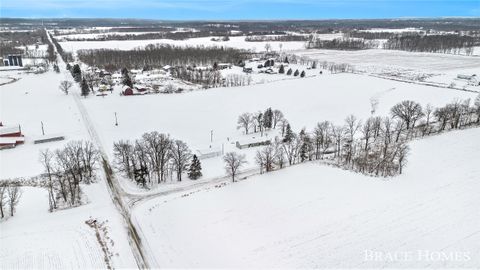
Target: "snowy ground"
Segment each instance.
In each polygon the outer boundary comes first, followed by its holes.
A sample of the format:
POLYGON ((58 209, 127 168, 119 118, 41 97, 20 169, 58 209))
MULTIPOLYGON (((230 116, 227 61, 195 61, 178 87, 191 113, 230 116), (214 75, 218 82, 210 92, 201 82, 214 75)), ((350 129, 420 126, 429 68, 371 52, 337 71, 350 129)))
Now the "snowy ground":
POLYGON ((293 268, 345 267, 368 268, 376 267, 411 268, 477 267, 480 263, 480 200, 478 196, 480 168, 475 161, 480 159, 480 128, 454 132, 413 142, 409 163, 403 175, 386 181, 312 163, 300 165, 219 188, 213 188, 170 200, 162 198, 145 202, 135 210, 134 216, 148 241, 158 266, 176 268, 249 267, 262 268, 266 267, 293 268), (407 259, 389 260, 387 254, 401 254, 411 253, 407 259), (383 259, 372 260, 364 254, 375 251, 383 254, 383 259), (460 252, 460 259, 444 259, 438 256, 450 256, 455 252, 460 252))
MULTIPOLYGON (((53 213, 48 213, 48 202, 46 190, 38 188, 22 188, 23 192, 16 216, 0 222, 0 255, 1 267, 7 269, 26 269, 30 268, 57 269, 80 269, 105 268, 104 254, 92 228, 86 225, 85 221, 90 218, 98 219, 99 222, 107 221, 106 225, 109 237, 114 241, 109 248, 114 256, 111 263, 115 268, 131 268, 136 266, 128 241, 128 237, 121 217, 113 204, 103 179, 99 179, 98 183, 82 187, 88 201, 86 205, 53 213)), ((20 125, 25 138, 25 143, 14 148, 0 151, 0 179, 35 176, 44 172, 39 160, 39 150, 47 148, 53 150, 74 139, 89 139, 82 118, 71 95, 67 96, 58 89, 59 82, 67 77, 62 74, 57 74, 52 71, 37 75, 16 71, 6 71, 1 74, 20 78, 20 80, 0 87, 0 120, 6 125, 20 125), (66 141, 37 144, 33 144, 33 139, 41 134, 41 122, 43 122, 46 134, 60 133, 66 136, 66 141)))
MULTIPOLYGON (((333 74, 301 79, 286 80, 243 87, 209 89, 204 91, 197 91, 180 94, 135 96, 120 96, 114 94, 104 98, 90 97, 83 101, 104 146, 111 157, 114 142, 123 139, 136 140, 145 132, 156 131, 169 134, 174 138, 184 140, 193 150, 208 148, 210 144, 210 133, 213 129, 213 146, 224 147, 225 151, 237 150, 233 144, 236 140, 245 138, 237 128, 237 117, 243 112, 256 112, 270 107, 281 110, 297 132, 304 127, 311 130, 317 122, 328 120, 341 125, 349 113, 365 119, 371 115, 370 98, 379 100, 377 115, 387 115, 391 107, 402 100, 411 99, 425 105, 429 103, 435 106, 443 105, 457 98, 475 98, 475 94, 467 92, 398 82, 361 75, 349 74, 333 74), (119 125, 115 127, 114 116, 116 111, 119 125)), ((204 178, 224 176, 223 163, 220 157, 202 161, 204 178)), ((253 161, 256 149, 238 151, 246 154, 250 163, 247 167, 257 167, 253 161)))
POLYGON ((113 256, 110 263, 116 268, 132 268, 136 267, 135 261, 131 252, 121 218, 111 201, 105 183, 101 182, 87 186, 81 186, 90 203, 76 208, 63 210, 53 213, 48 213, 48 195, 46 190, 38 188, 25 187, 15 216, 5 221, 0 222, 0 259, 3 269, 102 269, 106 268, 104 251, 96 239, 95 231, 84 222, 91 218, 96 219, 99 223, 106 220, 107 235, 113 242, 108 241, 108 247, 113 256))

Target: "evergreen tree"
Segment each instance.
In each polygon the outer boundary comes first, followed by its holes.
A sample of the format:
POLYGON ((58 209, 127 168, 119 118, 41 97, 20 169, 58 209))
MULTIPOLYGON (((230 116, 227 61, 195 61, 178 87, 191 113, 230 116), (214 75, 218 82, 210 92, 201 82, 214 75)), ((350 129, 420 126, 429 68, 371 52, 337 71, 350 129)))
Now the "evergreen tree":
POLYGON ((287 124, 284 139, 283 137, 283 142, 291 142, 293 140, 294 136, 294 135, 291 129, 290 124, 287 124))
POLYGON ((293 71, 292 70, 290 67, 288 71, 287 70, 287 75, 291 75, 293 71))
POLYGON ((317 62, 315 61, 313 61, 312 66, 311 68, 314 69, 318 68, 317 67, 317 62))
POLYGON ((81 95, 85 97, 89 95, 90 91, 90 88, 86 80, 84 78, 81 82, 81 95))
POLYGON ((285 63, 289 64, 289 61, 287 55, 284 60, 284 64, 285 63))
POLYGON ((294 73, 294 76, 298 76, 299 74, 298 68, 294 73))
POLYGON ((307 160, 311 160, 311 156, 310 153, 312 149, 311 140, 307 133, 306 135, 305 129, 302 129, 299 135, 302 141, 302 143, 300 149, 300 156, 301 162, 303 162, 307 160))
POLYGON ((215 62, 213 64, 213 69, 216 70, 218 69, 218 64, 219 63, 215 62))
POLYGON ((271 129, 272 127, 273 117, 273 113, 271 108, 268 108, 263 115, 263 124, 265 128, 271 129))
POLYGON ((283 64, 282 64, 279 69, 279 74, 284 74, 285 72, 283 64))
POLYGON ((201 177, 202 175, 201 170, 201 168, 202 170, 200 161, 195 154, 194 156, 193 154, 192 162, 191 162, 188 174, 188 177, 193 180, 195 180, 201 177))
POLYGON ((133 87, 133 84, 131 79, 128 73, 128 72, 124 74, 123 77, 122 83, 127 86, 132 87, 133 87))
POLYGON ((70 71, 71 67, 71 66, 68 62, 66 65, 66 70, 70 71))
POLYGON ((305 77, 305 71, 302 71, 300 75, 300 77, 303 77, 301 78, 305 77))
POLYGON ((75 64, 72 70, 72 76, 76 82, 81 82, 82 78, 82 73, 79 65, 77 64, 75 64))

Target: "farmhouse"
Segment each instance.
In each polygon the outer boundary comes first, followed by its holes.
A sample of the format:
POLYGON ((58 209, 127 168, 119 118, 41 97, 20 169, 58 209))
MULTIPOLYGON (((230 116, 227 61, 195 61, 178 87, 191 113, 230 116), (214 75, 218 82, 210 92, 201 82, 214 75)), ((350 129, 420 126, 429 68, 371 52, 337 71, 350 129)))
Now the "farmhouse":
POLYGON ((263 137, 257 138, 254 137, 252 138, 236 142, 236 147, 240 149, 250 148, 255 147, 266 145, 270 145, 271 144, 271 140, 266 138, 261 138, 263 137))

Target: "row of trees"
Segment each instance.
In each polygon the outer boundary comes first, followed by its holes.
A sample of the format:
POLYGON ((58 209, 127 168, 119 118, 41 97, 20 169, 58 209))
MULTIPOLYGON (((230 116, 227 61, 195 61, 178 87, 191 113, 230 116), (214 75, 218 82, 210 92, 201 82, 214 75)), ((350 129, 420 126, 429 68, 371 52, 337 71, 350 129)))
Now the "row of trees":
POLYGON ((417 35, 403 35, 390 38, 387 42, 383 45, 385 49, 401 50, 419 52, 429 52, 442 53, 463 54, 469 55, 473 54, 474 46, 478 45, 480 42, 477 38, 470 36, 453 34, 435 35, 417 35))
POLYGON ((163 44, 154 45, 150 44, 143 49, 138 49, 126 51, 108 49, 88 50, 81 50, 77 52, 78 58, 84 63, 93 66, 104 68, 111 71, 116 70, 122 67, 131 68, 141 68, 147 66, 151 68, 159 68, 165 65, 177 66, 198 65, 212 65, 216 62, 229 63, 235 63, 247 59, 249 52, 242 50, 232 48, 218 47, 203 47, 205 46, 189 47, 174 46, 163 44))
POLYGON ((282 42, 297 41, 307 41, 311 38, 310 37, 306 35, 277 35, 279 36, 273 35, 257 35, 253 36, 247 36, 245 37, 245 41, 250 42, 264 42, 268 41, 277 42, 284 41, 282 42))
POLYGON ((85 141, 71 141, 62 148, 52 152, 48 149, 41 151, 39 158, 44 168, 43 181, 42 185, 48 190, 49 206, 50 211, 65 206, 75 206, 81 204, 81 191, 80 184, 89 184, 93 182, 95 178, 95 170, 99 160, 100 156, 98 151, 91 142, 85 141))
POLYGON ((284 114, 278 109, 272 110, 271 108, 267 108, 264 112, 260 111, 255 113, 251 113, 247 112, 240 115, 237 120, 237 129, 242 129, 245 134, 249 134, 249 132, 253 131, 253 133, 260 132, 263 134, 264 130, 275 129, 279 125, 282 129, 282 137, 284 132, 284 131, 288 124, 288 121, 284 118, 284 114))
POLYGON ((374 41, 369 41, 361 39, 341 38, 330 40, 312 39, 307 42, 306 49, 324 49, 347 50, 361 50, 374 48, 378 48, 378 43, 374 41))
POLYGON ((262 172, 267 172, 300 162, 326 159, 334 165, 347 169, 371 175, 387 177, 402 173, 409 150, 407 143, 411 138, 442 132, 448 129, 457 129, 480 124, 480 94, 471 107, 470 100, 456 100, 442 107, 434 108, 429 105, 424 108, 419 104, 408 100, 399 103, 391 108, 391 116, 387 117, 373 116, 362 122, 352 115, 346 118, 344 125, 335 125, 326 121, 317 124, 314 130, 310 133, 303 129, 296 135, 289 127, 281 140, 277 139, 270 145, 256 152, 256 162, 260 167, 262 172))
POLYGON ((13 181, 8 180, 0 181, 0 219, 3 219, 6 215, 8 209, 10 216, 14 216, 15 210, 16 212, 16 207, 20 199, 21 195, 20 183, 13 181))
POLYGON ((57 50, 57 51, 65 62, 68 63, 73 61, 73 55, 71 52, 67 52, 63 50, 63 49, 56 39, 50 34, 50 38, 52 41, 57 50))
POLYGON ((201 164, 197 156, 192 154, 186 143, 180 140, 175 140, 164 134, 155 131, 143 134, 141 138, 132 142, 122 140, 114 143, 114 152, 116 168, 128 178, 134 180, 138 184, 143 186, 164 183, 175 174, 177 181, 182 181, 183 174, 188 170, 188 175, 190 179, 194 180, 201 177, 201 164))

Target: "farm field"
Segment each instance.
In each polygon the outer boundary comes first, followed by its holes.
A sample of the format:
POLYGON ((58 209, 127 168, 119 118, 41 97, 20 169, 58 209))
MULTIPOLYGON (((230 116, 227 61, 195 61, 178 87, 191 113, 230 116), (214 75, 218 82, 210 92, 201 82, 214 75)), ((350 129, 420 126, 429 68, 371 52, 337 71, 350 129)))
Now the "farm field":
POLYGON ((133 215, 141 229, 158 266, 173 268, 233 267, 252 268, 276 267, 281 268, 314 268, 319 267, 352 268, 474 268, 480 264, 478 255, 480 236, 480 200, 475 191, 479 188, 480 167, 473 161, 480 160, 480 129, 470 129, 446 134, 412 142, 412 153, 406 170, 401 176, 390 179, 373 178, 314 163, 299 165, 217 188, 203 189, 184 197, 162 198, 146 201, 137 207, 133 215), (452 261, 435 259, 439 252, 465 252, 470 259, 452 261), (395 253, 414 251, 410 260, 388 260, 387 252, 395 253), (368 261, 367 252, 383 252, 383 259, 368 261))
MULTIPOLYGON (((376 115, 388 116, 390 108, 398 102, 407 99, 415 100, 423 105, 430 104, 434 106, 444 105, 454 99, 476 98, 474 93, 404 83, 354 74, 333 74, 300 79, 286 80, 243 87, 210 89, 205 91, 197 91, 180 94, 135 96, 131 97, 112 95, 105 98, 94 97, 83 100, 85 106, 104 146, 113 159, 113 143, 119 140, 133 140, 139 138, 145 132, 156 131, 168 134, 174 138, 183 140, 193 149, 202 149, 210 147, 210 134, 213 129, 213 146, 224 146, 225 152, 235 149, 234 142, 245 137, 237 127, 236 121, 238 116, 245 112, 254 112, 268 108, 280 109, 291 124, 293 129, 298 131, 304 127, 310 130, 319 122, 326 120, 341 124, 348 115, 353 114, 360 118, 367 119, 371 112, 370 98, 378 99, 379 103, 376 115), (114 115, 116 111, 120 125, 114 126, 114 115)), ((224 175, 221 157, 207 160, 203 167, 204 178, 224 175)), ((246 153, 249 161, 248 167, 255 167, 254 156, 256 149, 239 151, 246 153)))
POLYGON ((127 50, 144 47, 150 44, 166 44, 178 46, 220 46, 257 51, 257 52, 264 51, 267 43, 271 45, 273 49, 278 50, 280 49, 279 44, 282 44, 282 50, 297 50, 305 48, 305 42, 297 42, 293 41, 289 42, 246 42, 244 36, 240 36, 238 37, 230 37, 230 41, 211 41, 211 37, 194 38, 185 40, 157 39, 149 40, 129 40, 115 41, 117 40, 109 41, 69 41, 59 42, 64 50, 72 52, 75 52, 82 49, 102 49, 106 48, 110 49, 127 50))

